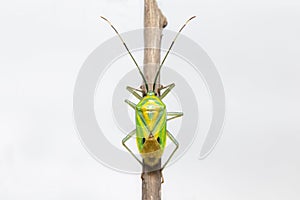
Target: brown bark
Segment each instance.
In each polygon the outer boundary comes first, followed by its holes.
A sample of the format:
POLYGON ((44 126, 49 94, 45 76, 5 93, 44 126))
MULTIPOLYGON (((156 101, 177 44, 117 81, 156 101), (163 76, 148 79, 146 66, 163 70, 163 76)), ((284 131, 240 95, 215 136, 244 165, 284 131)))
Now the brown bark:
MULTIPOLYGON (((145 48, 144 53, 144 74, 150 90, 152 90, 154 78, 159 67, 160 61, 160 51, 162 34, 162 30, 167 24, 167 20, 158 7, 156 0, 144 0, 145 9, 144 12, 144 29, 145 27, 144 36, 144 44, 145 48)), ((160 161, 157 166, 152 167, 148 166, 144 163, 143 167, 142 180, 142 200, 161 200, 161 185, 162 175, 160 169, 161 165, 160 161)), ((157 89, 160 85, 160 81, 159 78, 156 84, 155 92, 159 95, 157 89)), ((145 87, 143 87, 143 88, 145 92, 145 87)))
MULTIPOLYGON (((158 8, 156 0, 144 0, 145 7, 144 10, 144 29, 145 27, 144 36, 144 43, 145 47, 144 56, 144 72, 145 76, 150 88, 152 89, 154 79, 160 63, 160 52, 162 32, 162 29, 167 26, 167 21, 166 17, 162 14, 161 10, 158 8)), ((158 83, 155 91, 157 92, 157 88, 159 87, 159 78, 157 82, 158 83)))

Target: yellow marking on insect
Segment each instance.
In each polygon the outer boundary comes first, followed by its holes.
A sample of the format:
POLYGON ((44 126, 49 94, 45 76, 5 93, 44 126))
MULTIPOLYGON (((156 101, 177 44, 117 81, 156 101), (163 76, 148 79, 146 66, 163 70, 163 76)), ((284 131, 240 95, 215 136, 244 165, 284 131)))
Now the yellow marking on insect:
POLYGON ((155 137, 151 135, 148 139, 146 139, 145 143, 144 143, 142 151, 140 152, 142 157, 143 158, 145 163, 150 166, 155 166, 159 161, 162 155, 163 151, 160 146, 160 145, 155 137))

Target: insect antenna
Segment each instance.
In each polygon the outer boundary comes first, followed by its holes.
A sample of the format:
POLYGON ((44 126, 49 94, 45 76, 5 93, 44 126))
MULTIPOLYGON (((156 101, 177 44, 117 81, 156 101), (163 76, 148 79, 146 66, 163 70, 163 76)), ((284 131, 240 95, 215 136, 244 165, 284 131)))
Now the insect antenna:
POLYGON ((158 78, 160 71, 164 63, 170 52, 170 51, 172 48, 176 40, 181 32, 189 22, 190 21, 196 17, 197 16, 194 16, 192 17, 186 21, 186 22, 181 28, 176 35, 171 44, 165 56, 162 61, 162 63, 161 63, 159 68, 157 72, 153 83, 154 83, 153 86, 153 91, 155 90, 156 82, 158 78))
POLYGON ((122 42, 127 51, 134 62, 143 80, 145 84, 146 89, 147 93, 149 91, 148 84, 145 78, 145 77, 142 72, 136 61, 130 51, 123 39, 117 30, 112 24, 109 20, 102 16, 100 17, 105 20, 105 21, 109 23, 109 24, 113 29, 116 33, 122 42))

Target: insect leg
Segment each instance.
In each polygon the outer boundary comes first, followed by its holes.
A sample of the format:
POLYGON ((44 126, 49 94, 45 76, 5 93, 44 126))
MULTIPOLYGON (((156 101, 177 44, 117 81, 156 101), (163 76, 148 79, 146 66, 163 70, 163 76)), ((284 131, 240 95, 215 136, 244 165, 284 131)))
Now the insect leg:
POLYGON ((163 99, 175 86, 175 84, 173 83, 164 87, 160 88, 160 90, 162 90, 166 88, 167 88, 166 91, 164 91, 162 95, 161 94, 160 99, 163 99))
POLYGON ((127 86, 126 89, 137 98, 140 100, 142 99, 142 95, 141 97, 136 91, 143 93, 143 91, 141 90, 136 89, 129 86, 127 86))
POLYGON ((134 130, 128 134, 122 141, 123 146, 127 149, 132 156, 142 165, 144 164, 136 157, 136 156, 129 148, 125 143, 134 135, 136 134, 136 130, 134 130))
POLYGON ((168 131, 167 130, 167 135, 170 139, 176 146, 175 148, 166 162, 163 166, 161 170, 163 170, 168 163, 171 159, 176 151, 179 147, 179 143, 178 142, 172 134, 168 131))
POLYGON ((181 117, 183 116, 183 113, 181 112, 167 112, 167 116, 172 116, 166 120, 168 121, 179 117, 181 117))
POLYGON ((126 103, 131 107, 134 109, 136 108, 136 104, 135 104, 127 99, 126 98, 125 103, 126 103))

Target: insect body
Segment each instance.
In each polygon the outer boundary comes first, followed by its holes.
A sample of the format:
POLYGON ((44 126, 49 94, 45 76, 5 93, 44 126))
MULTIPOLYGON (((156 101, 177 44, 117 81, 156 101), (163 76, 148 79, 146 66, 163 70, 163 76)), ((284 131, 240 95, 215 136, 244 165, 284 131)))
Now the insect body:
POLYGON ((124 101, 135 110, 136 129, 129 133, 122 141, 122 143, 125 147, 139 163, 143 165, 143 163, 128 147, 126 143, 131 137, 136 136, 136 141, 139 152, 145 164, 149 166, 154 166, 158 164, 163 154, 166 144, 167 137, 175 144, 175 148, 161 169, 165 167, 172 157, 179 146, 178 142, 175 138, 167 129, 167 121, 183 116, 183 112, 167 112, 166 107, 162 100, 172 89, 175 85, 174 83, 164 87, 160 86, 157 94, 154 92, 156 83, 161 69, 168 55, 180 33, 189 21, 195 17, 190 18, 181 28, 175 37, 162 62, 160 65, 155 77, 152 88, 150 88, 140 68, 123 39, 114 27, 106 18, 101 17, 108 22, 117 34, 134 62, 144 82, 146 91, 137 89, 127 86, 127 90, 139 99, 139 103, 136 104, 128 100, 124 101))
POLYGON ((137 145, 140 153, 143 158, 145 163, 150 166, 158 163, 159 159, 162 155, 166 142, 166 107, 164 103, 152 92, 148 92, 146 96, 138 103, 135 110, 136 112, 136 125, 137 145))

